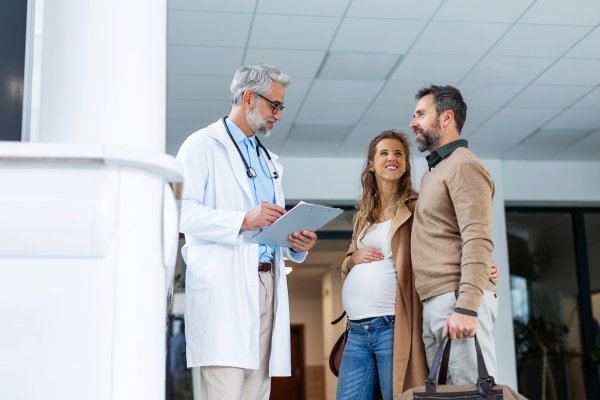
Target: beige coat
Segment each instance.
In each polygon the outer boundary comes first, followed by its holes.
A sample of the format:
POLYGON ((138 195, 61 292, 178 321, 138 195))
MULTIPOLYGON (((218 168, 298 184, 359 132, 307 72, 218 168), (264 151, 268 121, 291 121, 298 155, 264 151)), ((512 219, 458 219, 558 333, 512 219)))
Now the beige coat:
MULTIPOLYGON (((396 301, 396 311, 394 341, 393 372, 393 392, 395 398, 408 389, 424 385, 428 374, 428 370, 424 346, 422 338, 422 306, 418 295, 415 289, 415 279, 412 267, 410 250, 411 246, 410 241, 414 209, 416 204, 417 194, 413 194, 406 203, 397 209, 392 223, 392 252, 398 274, 398 283, 396 301)), ((354 238, 342 266, 342 277, 345 279, 353 265, 349 258, 357 249, 357 242, 361 228, 354 225, 354 238)))

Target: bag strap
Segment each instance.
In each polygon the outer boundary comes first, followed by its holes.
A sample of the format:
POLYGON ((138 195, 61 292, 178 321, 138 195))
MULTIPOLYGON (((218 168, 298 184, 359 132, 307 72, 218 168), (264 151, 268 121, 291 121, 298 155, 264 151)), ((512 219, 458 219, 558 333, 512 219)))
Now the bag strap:
MULTIPOLYGON (((436 374, 439 368, 439 375, 438 384, 446 384, 446 379, 448 368, 451 343, 447 334, 443 339, 436 353, 431 369, 430 373, 426 381, 426 392, 431 393, 436 393, 436 374)), ((478 373, 477 388, 482 393, 489 393, 492 389, 495 383, 494 378, 490 376, 487 370, 479 342, 476 335, 474 337, 474 341, 476 349, 478 373)))
POLYGON ((341 316, 336 319, 330 323, 332 324, 333 325, 334 325, 338 323, 343 319, 346 314, 346 312, 344 311, 341 316))

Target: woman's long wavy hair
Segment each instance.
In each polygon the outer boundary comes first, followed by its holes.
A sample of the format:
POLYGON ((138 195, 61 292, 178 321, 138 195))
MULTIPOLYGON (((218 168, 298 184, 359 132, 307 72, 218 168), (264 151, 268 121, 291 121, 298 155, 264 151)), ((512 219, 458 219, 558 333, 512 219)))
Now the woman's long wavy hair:
POLYGON ((411 175, 411 145, 407 133, 397 130, 386 130, 375 137, 370 143, 367 152, 367 157, 361 175, 361 179, 362 193, 359 197, 356 207, 359 211, 355 215, 355 221, 358 220, 358 228, 357 233, 362 232, 359 240, 363 239, 365 235, 372 226, 378 222, 383 211, 383 207, 378 189, 375 173, 370 170, 371 161, 373 162, 377 145, 384 139, 394 139, 400 141, 404 148, 404 153, 406 170, 398 182, 398 186, 394 199, 398 207, 403 205, 406 200, 414 193, 411 175))

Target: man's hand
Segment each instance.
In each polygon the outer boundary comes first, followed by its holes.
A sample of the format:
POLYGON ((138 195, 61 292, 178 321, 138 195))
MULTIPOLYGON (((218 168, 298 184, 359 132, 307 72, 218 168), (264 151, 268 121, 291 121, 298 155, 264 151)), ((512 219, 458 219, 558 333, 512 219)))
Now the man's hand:
POLYGON ((308 231, 304 231, 301 233, 296 232, 292 235, 288 235, 288 240, 292 245, 292 249, 296 252, 304 252, 310 250, 314 245, 318 236, 313 232, 308 231))
POLYGON ((494 282, 496 285, 499 279, 498 268, 498 267, 496 262, 494 261, 492 261, 491 272, 491 278, 494 282))
POLYGON ((466 337, 473 338, 477 330, 477 326, 478 322, 477 317, 454 312, 449 318, 446 323, 444 330, 444 335, 449 332, 450 339, 452 340, 466 338, 466 337))
POLYGON ((351 261, 356 265, 357 264, 370 263, 374 261, 379 261, 384 259, 384 255, 380 252, 374 249, 365 247, 361 249, 354 252, 351 257, 351 261))
POLYGON ((285 209, 276 204, 266 203, 262 203, 247 213, 246 214, 240 230, 243 231, 255 231, 270 225, 286 213, 285 209))

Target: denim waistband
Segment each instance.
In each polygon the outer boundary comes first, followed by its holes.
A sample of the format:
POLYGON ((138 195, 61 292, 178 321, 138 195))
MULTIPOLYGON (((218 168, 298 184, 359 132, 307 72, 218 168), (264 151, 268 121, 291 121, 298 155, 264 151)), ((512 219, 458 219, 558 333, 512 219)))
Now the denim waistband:
POLYGON ((365 321, 363 320, 359 320, 365 322, 354 322, 350 320, 348 322, 349 328, 352 329, 362 331, 371 331, 380 327, 389 325, 393 325, 395 321, 395 317, 396 316, 392 315, 377 317, 365 321))

